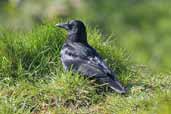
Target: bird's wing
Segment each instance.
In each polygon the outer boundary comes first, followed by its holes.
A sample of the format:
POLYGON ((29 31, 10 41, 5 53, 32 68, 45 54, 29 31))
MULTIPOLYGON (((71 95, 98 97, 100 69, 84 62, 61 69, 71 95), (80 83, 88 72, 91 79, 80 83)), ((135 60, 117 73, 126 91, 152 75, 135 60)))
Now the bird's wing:
POLYGON ((85 47, 82 47, 78 49, 80 50, 74 49, 70 49, 72 48, 68 46, 64 48, 63 49, 61 52, 61 59, 64 66, 66 70, 70 69, 75 72, 81 73, 81 74, 90 78, 94 78, 100 82, 109 84, 110 87, 116 91, 120 93, 124 93, 125 91, 125 90, 121 85, 115 78, 114 75, 104 62, 97 52, 93 49, 85 47), (85 49, 82 49, 83 48, 85 49))
MULTIPOLYGON (((61 52, 61 56, 62 62, 65 67, 65 69, 69 69, 71 66, 73 70, 78 70, 80 71, 78 72, 84 71, 88 73, 90 70, 90 68, 96 72, 103 74, 103 75, 108 74, 112 74, 111 70, 110 70, 99 55, 94 49, 89 46, 87 46, 76 44, 69 44, 65 45, 61 52), (82 70, 79 70, 80 68, 82 70), (85 70, 89 70, 87 71, 85 70)), ((92 72, 91 74, 87 74, 83 73, 88 76, 91 75, 92 77, 92 72)))

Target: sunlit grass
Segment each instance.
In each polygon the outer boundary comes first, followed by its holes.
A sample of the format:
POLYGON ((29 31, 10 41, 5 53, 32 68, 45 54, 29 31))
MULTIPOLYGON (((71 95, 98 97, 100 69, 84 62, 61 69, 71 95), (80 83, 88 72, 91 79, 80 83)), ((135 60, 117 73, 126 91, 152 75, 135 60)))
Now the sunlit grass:
POLYGON ((90 28, 88 28, 88 37, 89 42, 103 57, 108 64, 116 73, 119 80, 127 87, 128 91, 126 95, 122 95, 112 92, 99 90, 100 86, 91 81, 71 72, 65 72, 60 61, 60 57, 59 53, 66 36, 66 33, 54 27, 52 23, 51 24, 43 25, 34 29, 30 32, 26 33, 14 31, 3 30, 0 35, 0 107, 0 114, 14 114, 12 113, 22 114, 39 113, 37 114, 52 113, 56 114, 66 113, 70 114, 79 113, 110 114, 117 113, 115 114, 136 113, 148 113, 150 114, 154 112, 160 114, 161 111, 165 111, 168 114, 170 113, 171 76, 168 74, 155 74, 150 71, 140 67, 134 64, 125 49, 120 48, 113 43, 110 42, 108 37, 104 38, 98 30, 90 28), (161 110, 157 109, 162 106, 161 110))

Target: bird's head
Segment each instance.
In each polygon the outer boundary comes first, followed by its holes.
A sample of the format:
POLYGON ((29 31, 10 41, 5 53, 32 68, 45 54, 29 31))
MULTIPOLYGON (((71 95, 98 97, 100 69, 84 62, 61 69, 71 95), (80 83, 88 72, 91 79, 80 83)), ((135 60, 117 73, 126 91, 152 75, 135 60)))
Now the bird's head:
POLYGON ((66 23, 64 23, 56 24, 57 27, 63 28, 69 32, 77 33, 81 32, 85 32, 86 30, 85 26, 82 21, 78 20, 72 20, 66 23))
POLYGON ((69 35, 69 39, 74 40, 72 41, 87 42, 87 39, 86 28, 83 22, 79 20, 72 20, 66 23, 64 23, 56 24, 57 27, 64 28, 66 31, 67 29, 67 31, 69 35))

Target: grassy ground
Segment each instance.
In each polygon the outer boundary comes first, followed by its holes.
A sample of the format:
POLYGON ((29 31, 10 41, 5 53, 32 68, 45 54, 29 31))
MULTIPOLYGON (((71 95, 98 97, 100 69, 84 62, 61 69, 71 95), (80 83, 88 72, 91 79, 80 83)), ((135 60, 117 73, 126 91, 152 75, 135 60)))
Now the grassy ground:
POLYGON ((97 49, 111 68, 117 72, 118 77, 128 89, 128 93, 125 95, 121 95, 107 91, 101 91, 101 85, 94 84, 93 81, 88 80, 81 77, 77 74, 73 74, 70 72, 65 72, 61 65, 59 53, 66 36, 65 32, 53 27, 53 23, 48 25, 43 25, 34 29, 30 32, 18 32, 1 29, 0 36, 0 102, 0 114, 50 114, 79 114, 83 113, 96 114, 165 114, 171 114, 171 74, 155 74, 149 69, 143 66, 137 65, 133 63, 127 52, 123 49, 115 46, 113 39, 110 36, 105 38, 95 29, 88 28, 88 36, 90 44, 97 49))

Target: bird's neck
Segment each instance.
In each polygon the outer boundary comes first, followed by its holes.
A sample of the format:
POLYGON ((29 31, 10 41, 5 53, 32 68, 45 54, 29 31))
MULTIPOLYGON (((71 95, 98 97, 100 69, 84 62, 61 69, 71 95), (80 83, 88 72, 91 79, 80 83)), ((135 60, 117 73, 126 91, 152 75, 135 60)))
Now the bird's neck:
POLYGON ((70 33, 69 32, 67 41, 70 42, 76 42, 83 43, 87 43, 87 36, 86 32, 82 32, 80 33, 70 33))

